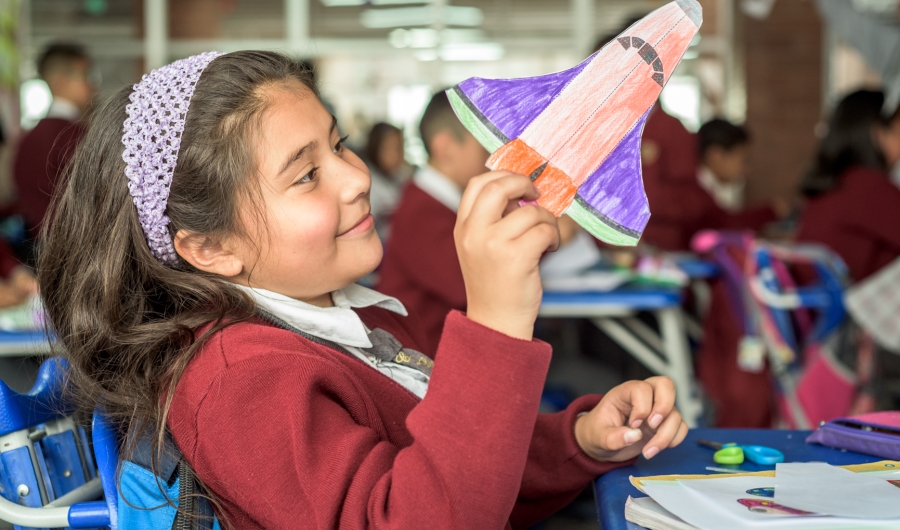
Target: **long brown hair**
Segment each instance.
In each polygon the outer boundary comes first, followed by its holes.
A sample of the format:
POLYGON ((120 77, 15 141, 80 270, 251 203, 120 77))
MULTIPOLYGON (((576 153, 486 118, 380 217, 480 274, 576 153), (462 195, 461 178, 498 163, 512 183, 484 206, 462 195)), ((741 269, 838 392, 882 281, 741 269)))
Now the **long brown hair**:
MULTIPOLYGON (((100 406, 114 426, 130 440, 153 433, 155 456, 162 445, 168 411, 179 378, 204 339, 221 328, 254 315, 253 300, 222 278, 197 270, 182 259, 177 270, 163 266, 150 253, 127 186, 121 138, 131 87, 112 96, 94 113, 84 139, 76 151, 62 192, 57 196, 39 248, 38 277, 52 332, 62 347, 59 351, 70 363, 70 393, 85 414, 100 406), (209 323, 215 324, 201 337, 196 330, 209 323)), ((242 210, 259 204, 254 147, 260 117, 269 104, 266 95, 268 86, 299 82, 317 95, 311 71, 298 62, 274 52, 242 51, 221 56, 210 63, 198 81, 189 108, 166 211, 172 236, 180 229, 210 237, 247 236, 240 222, 242 210)), ((124 447, 125 457, 134 448, 124 447)))

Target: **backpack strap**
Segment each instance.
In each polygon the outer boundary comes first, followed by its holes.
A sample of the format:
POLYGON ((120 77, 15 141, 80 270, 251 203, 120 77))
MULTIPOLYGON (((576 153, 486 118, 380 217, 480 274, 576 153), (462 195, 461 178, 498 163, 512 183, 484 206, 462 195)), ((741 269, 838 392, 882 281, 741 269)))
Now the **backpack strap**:
POLYGON ((172 530, 212 530, 215 518, 214 512, 210 503, 198 481, 196 475, 175 444, 168 430, 163 439, 163 446, 156 470, 153 470, 152 463, 153 452, 151 435, 144 434, 137 442, 130 461, 152 472, 171 486, 176 480, 180 478, 179 489, 178 509, 172 526, 172 530))

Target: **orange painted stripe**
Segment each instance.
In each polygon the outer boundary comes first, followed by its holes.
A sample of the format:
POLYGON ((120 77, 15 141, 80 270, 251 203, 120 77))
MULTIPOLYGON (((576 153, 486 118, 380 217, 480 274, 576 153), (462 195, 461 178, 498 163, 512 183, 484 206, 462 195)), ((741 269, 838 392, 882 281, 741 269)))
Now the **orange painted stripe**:
POLYGON ((509 142, 493 153, 488 160, 486 166, 493 170, 506 170, 528 176, 546 162, 537 152, 526 144, 523 140, 517 138, 509 142))
POLYGON ((534 183, 542 195, 538 198, 538 204, 547 209, 557 217, 561 216, 569 206, 574 199, 577 192, 577 186, 567 175, 558 168, 548 164, 548 165, 534 183))

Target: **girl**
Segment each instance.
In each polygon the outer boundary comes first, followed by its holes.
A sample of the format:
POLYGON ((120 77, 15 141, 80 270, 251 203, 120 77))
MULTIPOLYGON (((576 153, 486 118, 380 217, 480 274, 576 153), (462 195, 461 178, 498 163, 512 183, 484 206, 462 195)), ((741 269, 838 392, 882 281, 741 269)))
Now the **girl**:
POLYGON ((71 381, 90 409, 99 403, 128 435, 152 428, 158 445, 166 428, 217 504, 217 515, 233 528, 524 528, 570 502, 597 474, 680 443, 687 431, 674 405, 674 385, 664 377, 622 384, 604 397, 585 396, 559 415, 536 414, 551 351, 531 337, 541 298, 538 259, 558 244, 556 221, 545 209, 517 204, 537 197, 527 176, 493 172, 475 179, 463 197, 455 234, 469 301, 468 314, 449 314, 436 365, 422 353, 420 337, 398 301, 353 284, 376 267, 383 254, 368 207, 369 176, 361 160, 342 147, 334 118, 321 105, 307 69, 277 53, 245 51, 226 55, 204 54, 163 67, 111 98, 99 110, 76 157, 41 253, 40 281, 54 327, 72 367, 71 381))
POLYGON ((391 217, 399 201, 403 184, 411 178, 414 168, 404 160, 404 139, 402 130, 388 123, 380 122, 374 125, 370 131, 364 153, 371 179, 370 196, 370 207, 375 221, 377 233, 382 241, 388 238, 390 229, 391 217))
POLYGON ((802 216, 798 239, 825 244, 840 255, 845 262, 854 281, 863 280, 900 256, 900 232, 896 228, 900 218, 900 189, 891 182, 888 171, 900 163, 900 111, 895 111, 891 118, 883 118, 884 95, 880 92, 861 90, 848 95, 839 103, 830 121, 828 132, 819 147, 814 167, 804 182, 804 192, 810 199, 802 216))

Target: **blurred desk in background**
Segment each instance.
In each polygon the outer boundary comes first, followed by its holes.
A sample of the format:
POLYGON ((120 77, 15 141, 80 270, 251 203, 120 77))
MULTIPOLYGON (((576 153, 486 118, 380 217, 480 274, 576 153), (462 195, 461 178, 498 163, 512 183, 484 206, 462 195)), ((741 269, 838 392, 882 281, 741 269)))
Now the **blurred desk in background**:
POLYGON ((682 296, 680 289, 637 285, 627 285, 608 292, 545 292, 538 316, 550 318, 587 318, 656 375, 669 376, 675 384, 677 393, 676 404, 688 425, 694 427, 702 412, 702 405, 693 374, 693 367, 681 304, 682 296), (640 311, 652 312, 659 323, 659 333, 635 316, 640 311))
POLYGON ((32 331, 0 331, 0 357, 19 357, 49 355, 51 352, 51 345, 44 331, 42 330, 34 330, 32 331))

